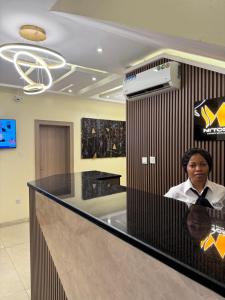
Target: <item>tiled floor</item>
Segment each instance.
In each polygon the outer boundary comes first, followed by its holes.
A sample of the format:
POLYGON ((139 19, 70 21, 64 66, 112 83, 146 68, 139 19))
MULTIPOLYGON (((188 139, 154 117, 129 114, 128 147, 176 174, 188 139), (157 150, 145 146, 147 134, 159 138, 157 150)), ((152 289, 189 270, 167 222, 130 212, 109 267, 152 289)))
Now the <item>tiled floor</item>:
POLYGON ((26 300, 30 299, 30 271, 29 248, 29 223, 21 223, 21 224, 4 227, 0 227, 0 300, 26 300))

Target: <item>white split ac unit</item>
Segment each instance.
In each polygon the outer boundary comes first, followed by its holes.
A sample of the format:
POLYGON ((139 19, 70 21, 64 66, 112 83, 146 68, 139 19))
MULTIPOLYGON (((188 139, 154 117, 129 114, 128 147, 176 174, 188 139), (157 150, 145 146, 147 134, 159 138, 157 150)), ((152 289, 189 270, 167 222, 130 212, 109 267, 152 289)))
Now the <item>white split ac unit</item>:
POLYGON ((180 67, 180 63, 172 61, 160 65, 140 73, 126 77, 123 83, 123 92, 127 99, 128 100, 140 99, 152 94, 161 93, 173 89, 179 89, 181 84, 180 67))

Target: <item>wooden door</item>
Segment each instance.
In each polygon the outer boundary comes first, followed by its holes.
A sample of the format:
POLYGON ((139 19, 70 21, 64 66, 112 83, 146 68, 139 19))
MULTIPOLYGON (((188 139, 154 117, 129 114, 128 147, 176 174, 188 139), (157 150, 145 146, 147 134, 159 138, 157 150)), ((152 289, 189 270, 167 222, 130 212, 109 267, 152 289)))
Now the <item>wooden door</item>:
POLYGON ((39 120, 35 120, 35 171, 36 179, 58 174, 72 173, 74 172, 73 145, 73 123, 66 122, 44 121, 39 120))

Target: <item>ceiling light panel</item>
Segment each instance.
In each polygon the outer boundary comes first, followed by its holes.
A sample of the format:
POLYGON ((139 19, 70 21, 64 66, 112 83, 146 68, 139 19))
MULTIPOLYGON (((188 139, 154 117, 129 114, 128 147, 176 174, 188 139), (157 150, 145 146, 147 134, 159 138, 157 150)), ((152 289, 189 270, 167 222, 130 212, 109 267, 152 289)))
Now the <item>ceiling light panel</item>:
POLYGON ((19 74, 16 72, 13 64, 9 64, 7 61, 1 60, 1 66, 0 79, 0 83, 4 83, 6 85, 13 85, 18 87, 19 86, 23 87, 25 84, 24 80, 20 78, 19 74))
POLYGON ((92 75, 94 75, 93 71, 88 72, 88 70, 79 70, 78 67, 76 71, 60 81, 53 85, 51 89, 55 91, 59 91, 63 89, 71 84, 73 84, 73 93, 75 93, 79 91, 79 90, 91 85, 95 84, 100 80, 108 76, 108 74, 98 73, 96 71, 95 76, 92 75), (93 82, 92 77, 95 77, 99 79, 93 82))
POLYGON ((51 70, 52 78, 53 76, 53 81, 54 81, 61 77, 69 72, 70 72, 71 68, 66 66, 62 67, 64 68, 59 69, 51 70))

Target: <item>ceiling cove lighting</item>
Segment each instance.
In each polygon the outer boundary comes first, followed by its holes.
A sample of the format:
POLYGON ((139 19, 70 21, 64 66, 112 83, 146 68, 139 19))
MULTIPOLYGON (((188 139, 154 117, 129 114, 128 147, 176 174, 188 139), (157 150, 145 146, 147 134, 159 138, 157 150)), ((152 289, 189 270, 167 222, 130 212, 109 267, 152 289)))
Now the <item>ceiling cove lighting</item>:
POLYGON ((157 51, 146 56, 139 60, 132 63, 126 71, 126 73, 131 71, 146 64, 157 60, 161 58, 174 59, 172 60, 178 61, 182 63, 188 63, 195 66, 207 69, 225 74, 225 61, 204 56, 190 53, 176 50, 172 49, 162 49, 158 51, 157 51))
POLYGON ((50 49, 39 46, 27 44, 16 43, 14 44, 7 44, 0 46, 0 57, 9 62, 13 63, 17 71, 24 81, 29 84, 23 88, 25 93, 31 95, 42 93, 51 87, 53 81, 51 76, 50 69, 55 69, 64 67, 66 63, 65 59, 58 53, 50 49), (36 82, 30 79, 26 74, 28 68, 32 68, 30 69, 36 70, 36 82), (23 71, 22 66, 24 69, 23 71))
POLYGON ((112 96, 113 96, 120 93, 121 92, 122 94, 122 91, 123 85, 118 85, 120 86, 117 86, 111 89, 105 91, 99 94, 100 99, 101 98, 105 98, 109 99, 111 95, 112 96))

